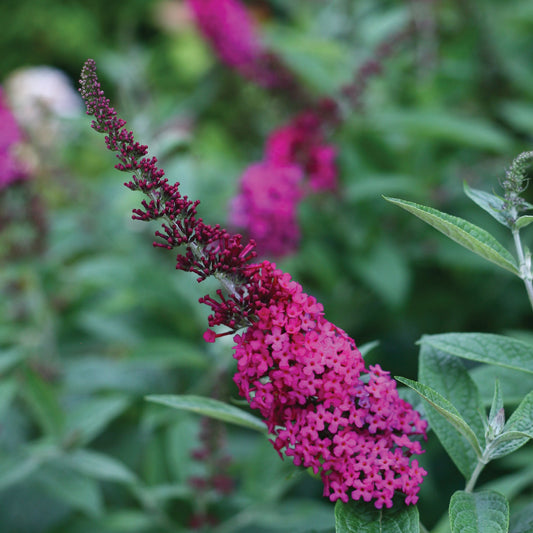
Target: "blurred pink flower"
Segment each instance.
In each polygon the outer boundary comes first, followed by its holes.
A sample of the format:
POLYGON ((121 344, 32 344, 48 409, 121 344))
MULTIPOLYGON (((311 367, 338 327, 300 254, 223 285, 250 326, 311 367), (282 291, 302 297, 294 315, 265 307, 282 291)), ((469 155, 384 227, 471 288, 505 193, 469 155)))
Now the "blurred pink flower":
POLYGON ((255 63, 259 60, 261 53, 261 46, 252 20, 245 7, 238 0, 187 0, 195 16, 197 24, 204 35, 215 49, 222 60, 229 66, 238 70, 245 76, 249 76, 253 73, 255 63))
POLYGON ((253 164, 246 169, 240 180, 239 192, 230 205, 230 223, 236 227, 243 229, 246 234, 255 240, 258 252, 264 256, 269 255, 280 257, 289 254, 297 248, 300 237, 297 215, 298 204, 307 193, 323 191, 335 191, 337 187, 336 148, 324 142, 322 130, 324 122, 318 114, 308 111, 297 116, 289 124, 272 131, 267 140, 263 162, 253 164))
POLYGON ((11 182, 26 178, 28 174, 22 162, 17 159, 13 152, 15 145, 22 141, 22 133, 11 111, 8 107, 3 94, 2 88, 0 86, 0 189, 7 187, 11 182))
POLYGON ((236 70, 244 77, 266 88, 290 90, 296 95, 301 89, 291 70, 287 68, 282 59, 275 53, 264 48, 254 21, 244 5, 237 0, 187 0, 199 28, 206 39, 212 46, 222 61, 232 68, 236 70))
POLYGON ((267 161, 280 165, 300 165, 309 179, 309 185, 313 191, 327 190, 334 191, 337 187, 337 171, 335 163, 336 149, 331 145, 325 144, 323 132, 323 122, 317 114, 309 111, 297 116, 287 125, 273 131, 269 136, 266 144, 265 157, 267 161))
POLYGON ((300 236, 297 220, 297 207, 302 195, 301 187, 302 175, 301 169, 295 165, 277 165, 265 162, 250 165, 241 177, 239 194, 232 200, 230 224, 247 229, 249 236, 256 241, 260 253, 269 253, 280 256, 292 251, 297 244, 300 236))

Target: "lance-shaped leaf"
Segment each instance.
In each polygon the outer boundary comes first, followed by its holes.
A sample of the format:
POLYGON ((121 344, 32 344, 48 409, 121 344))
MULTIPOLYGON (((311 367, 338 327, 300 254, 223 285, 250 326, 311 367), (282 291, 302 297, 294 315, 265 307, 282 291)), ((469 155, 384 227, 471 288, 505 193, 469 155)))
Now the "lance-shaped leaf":
POLYGON ((483 209, 499 222, 508 227, 508 219, 504 213, 504 200, 499 197, 481 190, 470 188, 466 182, 464 182, 463 186, 465 194, 480 207, 483 209))
POLYGON ((486 491, 474 493, 470 493, 463 491, 457 491, 453 495, 450 501, 449 514, 452 533, 507 533, 509 526, 509 504, 506 498, 502 495, 493 491, 486 491))
POLYGON ((482 457, 482 452, 480 444, 475 434, 468 424, 454 406, 447 399, 431 388, 425 385, 406 378, 399 377, 395 377, 396 380, 406 385, 414 390, 433 407, 460 433, 464 436, 471 446, 477 457, 482 457))
POLYGON ((529 439, 533 438, 533 391, 531 391, 523 400, 511 416, 503 429, 503 432, 490 444, 490 458, 495 459, 510 454, 525 444, 529 439))
POLYGON ((463 358, 533 373, 533 345, 522 341, 501 335, 478 333, 446 333, 448 334, 429 335, 423 336, 418 343, 426 344, 450 354, 463 358))
POLYGON ((260 419, 241 409, 232 405, 210 398, 192 395, 153 395, 145 397, 147 400, 174 408, 190 411, 205 416, 213 418, 265 433, 267 432, 266 426, 260 419))
MULTIPOLYGON (((419 365, 419 380, 423 383, 450 400, 467 424, 475 433, 479 442, 485 443, 484 407, 478 390, 461 360, 427 345, 423 345, 420 350, 419 365)), ((427 419, 449 456, 466 479, 470 478, 478 462, 476 454, 467 439, 448 423, 436 409, 429 407, 425 410, 427 419)))
POLYGON ((518 276, 520 275, 515 259, 492 235, 483 229, 465 220, 419 204, 395 198, 383 197, 388 201, 410 212, 467 249, 509 271, 518 276))
POLYGON ((400 533, 404 532, 415 533, 419 533, 419 514, 416 506, 406 506, 402 504, 395 505, 389 509, 376 509, 372 504, 356 501, 351 501, 347 503, 338 500, 335 506, 335 533, 400 533))

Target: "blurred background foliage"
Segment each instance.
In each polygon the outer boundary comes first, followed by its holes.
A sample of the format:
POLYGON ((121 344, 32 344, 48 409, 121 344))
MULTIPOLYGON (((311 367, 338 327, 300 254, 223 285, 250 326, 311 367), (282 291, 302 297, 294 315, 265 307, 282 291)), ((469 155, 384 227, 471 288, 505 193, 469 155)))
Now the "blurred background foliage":
MULTIPOLYGON (((327 531, 333 527, 332 505, 321 498, 321 484, 282 461, 262 437, 230 427, 221 440, 232 460, 225 466, 233 488, 226 492, 192 483, 191 478, 209 479, 209 462, 190 457, 202 444, 201 419, 144 402, 144 394, 183 393, 235 398, 231 341, 207 345, 202 340, 208 312, 195 302, 208 290, 192 277, 174 271, 172 255, 150 246, 154 229, 129 219, 140 198, 121 185, 125 178, 112 169, 113 161, 81 110, 64 118, 45 114, 26 123, 22 155, 29 161, 32 177, 0 192, 0 532, 13 533, 212 531, 216 532, 327 531)), ((383 72, 368 82, 361 109, 344 108, 344 124, 332 133, 331 140, 338 148, 340 191, 306 198, 300 207, 302 241, 296 253, 277 262, 325 305, 327 318, 347 331, 359 344, 380 341, 367 359, 403 376, 416 377, 418 337, 427 332, 476 331, 530 335, 531 316, 521 282, 472 255, 383 200, 381 195, 402 197, 449 212, 483 226, 509 246, 509 235, 462 194, 462 182, 495 193, 511 159, 533 145, 533 6, 529 1, 399 0, 256 0, 247 2, 269 47, 281 56, 313 95, 336 95, 381 43, 412 17, 418 31, 383 64, 383 72)), ((265 136, 299 111, 299 103, 256 87, 222 65, 196 30, 185 5, 177 0, 113 2, 4 0, 2 7, 0 82, 5 88, 20 69, 46 64, 64 71, 75 88, 82 64, 89 56, 96 60, 104 89, 141 142, 148 144, 171 180, 180 180, 184 194, 202 200, 201 215, 210 222, 224 223, 242 171, 261 156, 265 136)), ((432 434, 422 461, 429 474, 422 488, 420 510, 427 527, 438 521, 461 478, 432 434)), ((514 496, 517 508, 532 501, 531 447, 490 467, 481 482, 503 476, 498 489, 514 496)))

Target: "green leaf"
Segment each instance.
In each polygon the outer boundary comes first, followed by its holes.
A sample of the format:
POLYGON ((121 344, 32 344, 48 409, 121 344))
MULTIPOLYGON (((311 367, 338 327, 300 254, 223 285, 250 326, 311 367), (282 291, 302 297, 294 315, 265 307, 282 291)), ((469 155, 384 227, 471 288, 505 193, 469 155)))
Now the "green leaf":
POLYGON ((385 111, 372 117, 377 126, 387 132, 399 132, 407 138, 425 141, 433 141, 448 142, 461 147, 469 146, 484 150, 492 150, 499 153, 504 153, 512 148, 509 137, 489 122, 472 116, 466 116, 452 113, 449 109, 443 109, 439 107, 430 108, 418 109, 411 108, 403 111, 385 111))
POLYGON ((515 228, 520 229, 521 229, 527 226, 533 222, 533 215, 525 215, 518 218, 515 223, 515 228))
POLYGON ((0 374, 5 373, 25 358, 25 353, 22 349, 18 348, 12 348, 0 351, 0 374))
POLYGON ((125 396, 116 396, 91 398, 87 400, 68 412, 65 427, 64 435, 67 440, 71 440, 78 445, 82 445, 86 444, 99 435, 113 419, 121 414, 131 404, 131 399, 125 396))
POLYGON ((524 371, 533 374, 533 345, 513 338, 493 334, 477 333, 448 333, 435 335, 426 335, 421 338, 419 343, 428 345, 458 357, 524 371))
POLYGON ((363 258, 359 258, 354 265, 355 272, 391 307, 396 308, 404 302, 407 296, 411 280, 410 277, 410 272, 405 259, 405 254, 400 251, 392 242, 380 242, 363 258))
POLYGON ((526 373, 516 370, 493 365, 480 365, 470 370, 470 375, 476 383, 480 391, 485 406, 490 406, 493 395, 493 384, 496 379, 499 381, 505 406, 506 405, 518 405, 522 400, 526 394, 533 390, 533 374, 526 373))
POLYGON ((399 377, 395 377, 396 380, 406 385, 414 390, 443 416, 468 442, 474 451, 477 457, 482 457, 482 451, 478 440, 475 434, 468 424, 454 406, 447 399, 431 388, 425 385, 406 378, 399 377))
POLYGON ((533 439, 533 391, 531 391, 522 401, 515 411, 513 413, 506 424, 504 430, 507 431, 521 431, 530 434, 533 439))
POLYGON ((533 530, 533 503, 529 503, 526 507, 522 509, 511 517, 511 526, 510 533, 531 533, 533 530))
POLYGON ((533 469, 530 465, 529 467, 524 467, 507 475, 500 476, 488 482, 483 484, 480 490, 493 490, 502 494, 508 499, 511 500, 517 496, 529 486, 533 483, 533 469))
POLYGON ((380 342, 377 340, 373 341, 371 341, 362 345, 358 346, 358 348, 360 352, 362 357, 366 357, 370 351, 379 346, 380 342))
POLYGON ((33 412, 37 421, 46 435, 50 435, 56 438, 60 438, 65 421, 64 411, 60 406, 56 389, 33 370, 26 368, 24 372, 24 380, 22 388, 22 393, 33 412))
POLYGON ((265 433, 267 432, 265 424, 258 418, 241 409, 229 404, 210 398, 192 395, 152 395, 146 397, 146 400, 178 409, 182 409, 213 418, 265 433))
POLYGON ((488 419, 489 425, 493 424, 500 415, 504 407, 504 404, 499 380, 497 378, 494 383, 494 392, 488 419))
POLYGON ((377 509, 370 503, 351 501, 344 503, 338 500, 335 506, 335 533, 401 533, 405 532, 414 533, 419 533, 419 518, 418 511, 416 506, 407 506, 401 503, 398 504, 389 509, 377 509))
POLYGON ((73 508, 80 510, 89 515, 93 516, 97 516, 101 514, 103 509, 102 499, 99 487, 96 481, 71 470, 54 465, 48 463, 38 474, 38 483, 43 486, 48 493, 73 508))
POLYGON ((463 186, 465 194, 480 207, 483 209, 499 222, 507 227, 509 227, 508 219, 503 212, 504 210, 504 200, 497 196, 481 190, 470 188, 466 182, 464 182, 463 186))
POLYGON ((0 383, 0 421, 4 414, 8 409, 17 391, 17 382, 13 379, 9 380, 6 380, 2 383, 0 383))
MULTIPOLYGON (((461 360, 428 346, 423 345, 420 351, 419 366, 419 380, 446 398, 448 398, 457 411, 474 432, 479 442, 485 443, 484 408, 477 387, 469 375, 461 360)), ((426 411, 426 417, 449 456, 466 479, 471 476, 477 464, 477 456, 469 441, 455 428, 446 421, 436 409, 429 407, 426 411)))
POLYGON ((405 209, 464 247, 482 257, 519 276, 519 271, 514 258, 507 249, 502 246, 491 234, 479 227, 465 220, 416 203, 394 198, 383 197, 388 201, 405 209))
POLYGON ((32 456, 28 457, 24 457, 17 454, 13 457, 8 457, 0 459, 0 490, 6 489, 10 486, 22 481, 34 473, 38 469, 41 464, 40 460, 32 456))
MULTIPOLYGON (((419 187, 419 183, 415 178, 401 175, 393 175, 365 174, 365 179, 348 183, 343 194, 348 201, 354 203, 369 201, 375 201, 375 198, 385 194, 406 194, 415 193, 419 187)), ((347 145, 346 150, 351 149, 347 145)))
MULTIPOLYGON (((317 529, 323 533, 324 529, 332 526, 332 507, 328 503, 314 499, 297 498, 285 499, 273 503, 267 502, 259 502, 253 506, 248 506, 239 518, 239 531, 252 532, 256 531, 272 533, 303 532, 312 533, 308 530, 313 528, 313 532, 318 533, 317 529)), ((231 518, 216 528, 216 533, 236 533, 236 521, 231 518)))
POLYGON ((529 439, 533 438, 533 391, 531 391, 523 400, 511 416, 506 424, 502 433, 490 444, 490 458, 495 459, 510 454, 525 444, 529 439))
POLYGON ((507 533, 509 525, 509 504, 506 498, 502 495, 496 492, 490 491, 486 491, 474 493, 468 493, 464 491, 458 491, 453 494, 450 502, 449 513, 452 533, 507 533))
POLYGON ((86 449, 80 449, 64 455, 56 461, 64 466, 76 471, 84 475, 105 481, 110 481, 129 484, 135 482, 137 478, 135 474, 121 462, 110 456, 86 449))
POLYGON ((154 531, 154 517, 144 511, 132 510, 122 510, 106 513, 102 518, 100 524, 104 531, 112 533, 129 533, 133 532, 140 533, 145 531, 150 532, 154 531))

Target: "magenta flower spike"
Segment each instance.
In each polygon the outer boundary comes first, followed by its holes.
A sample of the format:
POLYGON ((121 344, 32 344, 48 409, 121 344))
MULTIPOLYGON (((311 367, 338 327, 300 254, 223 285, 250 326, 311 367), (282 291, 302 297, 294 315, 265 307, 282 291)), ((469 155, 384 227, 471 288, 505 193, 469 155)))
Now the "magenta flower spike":
POLYGON ((95 116, 91 127, 105 135, 107 147, 116 153, 119 162, 115 168, 131 173, 131 181, 124 184, 130 189, 142 191, 148 198, 142 202, 142 209, 134 209, 133 219, 145 220, 163 219, 163 231, 155 232, 159 239, 154 245, 170 249, 180 247, 184 249, 177 257, 177 268, 195 273, 200 281, 212 275, 222 284, 215 296, 207 295, 199 300, 212 308, 208 326, 227 326, 227 333, 217 334, 210 328, 203 337, 210 343, 221 335, 235 333, 234 357, 237 361, 237 371, 234 378, 240 393, 262 416, 272 437, 271 442, 280 455, 292 457, 294 464, 311 468, 324 482, 324 495, 333 500, 363 499, 378 508, 392 506, 394 493, 404 493, 406 504, 414 504, 425 472, 411 456, 422 453, 419 438, 426 436, 427 424, 411 406, 399 397, 394 379, 377 365, 366 368, 354 341, 343 331, 325 319, 322 305, 287 274, 268 261, 257 264, 249 263, 255 256, 254 243, 243 243, 240 235, 232 235, 221 227, 207 225, 196 215, 198 202, 181 195, 178 183, 170 186, 156 160, 147 156, 147 146, 135 142, 133 133, 127 130, 101 89, 93 60, 88 60, 83 68, 80 83, 88 114, 95 116))

